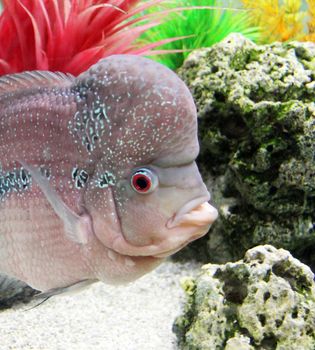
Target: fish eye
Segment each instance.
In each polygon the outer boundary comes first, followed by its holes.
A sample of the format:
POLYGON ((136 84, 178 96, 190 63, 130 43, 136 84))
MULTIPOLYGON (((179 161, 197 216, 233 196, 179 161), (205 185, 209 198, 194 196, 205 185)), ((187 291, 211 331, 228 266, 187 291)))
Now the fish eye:
POLYGON ((143 169, 139 169, 135 171, 131 177, 131 185, 134 191, 138 193, 145 194, 150 193, 155 190, 158 184, 158 180, 157 175, 152 172, 151 170, 144 168, 143 169))

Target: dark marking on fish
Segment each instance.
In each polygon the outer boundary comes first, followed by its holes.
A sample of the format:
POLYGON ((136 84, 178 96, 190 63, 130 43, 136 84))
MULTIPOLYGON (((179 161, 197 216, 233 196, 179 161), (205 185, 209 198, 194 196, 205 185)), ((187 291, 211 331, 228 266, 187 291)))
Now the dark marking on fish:
POLYGON ((42 164, 39 168, 41 174, 49 180, 51 177, 51 170, 43 165, 42 164))
POLYGON ((100 188, 106 188, 110 186, 114 186, 116 184, 116 180, 115 175, 110 172, 107 171, 99 177, 97 181, 97 186, 100 188))
POLYGON ((75 187, 81 189, 79 188, 83 188, 86 184, 88 180, 89 176, 89 175, 84 169, 80 169, 76 167, 74 167, 71 175, 72 179, 75 183, 75 187))
POLYGON ((18 169, 14 169, 13 171, 9 171, 5 173, 0 172, 0 199, 3 200, 6 194, 10 193, 12 191, 19 192, 19 191, 28 189, 31 185, 32 179, 31 180, 31 175, 22 167, 18 169))
POLYGON ((96 147, 96 145, 100 138, 102 130, 106 129, 105 128, 105 122, 107 125, 107 129, 110 130, 111 129, 111 125, 109 117, 107 115, 105 103, 101 103, 99 99, 94 100, 90 109, 85 109, 82 111, 77 111, 74 115, 73 120, 70 120, 68 126, 71 135, 75 135, 81 142, 88 152, 92 152, 96 147))

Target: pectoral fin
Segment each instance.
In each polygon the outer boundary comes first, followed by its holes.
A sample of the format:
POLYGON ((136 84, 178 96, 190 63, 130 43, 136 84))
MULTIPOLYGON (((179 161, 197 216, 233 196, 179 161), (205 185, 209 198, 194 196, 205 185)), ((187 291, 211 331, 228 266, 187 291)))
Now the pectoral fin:
POLYGON ((68 207, 54 190, 46 177, 42 175, 40 171, 32 165, 28 165, 23 162, 20 162, 23 166, 31 175, 33 179, 41 189, 48 201, 51 205, 55 212, 64 223, 65 233, 68 239, 81 244, 86 244, 93 233, 92 221, 90 217, 87 213, 80 215, 77 214, 68 207))

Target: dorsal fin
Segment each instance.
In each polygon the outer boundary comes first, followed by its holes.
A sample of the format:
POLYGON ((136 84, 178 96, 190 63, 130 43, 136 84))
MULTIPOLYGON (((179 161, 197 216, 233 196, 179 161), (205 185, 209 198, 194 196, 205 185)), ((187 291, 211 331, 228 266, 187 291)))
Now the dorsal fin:
POLYGON ((18 92, 19 90, 32 89, 40 87, 54 87, 70 85, 75 79, 71 74, 67 74, 59 72, 41 71, 26 71, 26 72, 14 74, 5 75, 0 77, 0 97, 3 95, 14 92, 18 92))

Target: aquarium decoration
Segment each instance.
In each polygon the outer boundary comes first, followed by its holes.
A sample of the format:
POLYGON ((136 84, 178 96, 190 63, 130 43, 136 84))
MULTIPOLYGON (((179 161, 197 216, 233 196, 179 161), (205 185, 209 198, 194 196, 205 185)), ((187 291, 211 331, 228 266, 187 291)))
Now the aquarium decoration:
POLYGON ((197 106, 199 121, 199 135, 201 142, 201 152, 199 158, 199 164, 213 194, 213 201, 220 210, 219 219, 212 229, 207 242, 200 243, 197 256, 200 258, 202 249, 206 250, 206 261, 224 262, 239 259, 247 249, 259 244, 268 244, 287 249, 315 269, 315 166, 314 162, 315 156, 314 136, 315 132, 315 91, 314 87, 315 59, 315 44, 308 42, 275 43, 266 45, 258 45, 238 34, 231 34, 218 44, 206 49, 194 51, 177 72, 192 91, 197 106))
POLYGON ((179 68, 192 50, 205 47, 209 47, 225 38, 229 33, 236 32, 258 43, 266 43, 291 40, 308 41, 315 41, 315 0, 306 0, 306 4, 299 0, 268 1, 244 0, 237 6, 231 1, 225 2, 218 0, 181 0, 177 1, 159 0, 125 0, 121 1, 93 0, 76 1, 72 0, 57 1, 9 0, 0 0, 0 41, 7 45, 0 45, 0 75, 35 69, 46 69, 71 73, 77 75, 102 58, 114 54, 137 54, 149 56, 173 69, 179 68))
POLYGON ((277 349, 296 350, 313 350, 315 346, 315 290, 314 275, 308 267, 296 259, 287 251, 283 249, 277 249, 269 245, 254 247, 246 252, 244 258, 234 263, 230 262, 224 265, 207 264, 203 266, 198 277, 188 277, 182 280, 182 286, 185 291, 187 299, 182 315, 177 318, 173 329, 179 338, 179 349, 214 350, 273 350, 277 349))
POLYGON ((169 54, 159 55, 152 58, 164 64, 173 69, 179 68, 192 50, 205 47, 209 47, 225 38, 229 34, 233 32, 241 33, 246 37, 257 42, 259 38, 259 31, 256 25, 252 25, 249 12, 235 6, 235 2, 229 1, 225 7, 222 0, 180 0, 178 1, 164 1, 157 5, 146 9, 146 13, 157 13, 163 11, 169 11, 166 19, 160 25, 150 28, 141 34, 140 40, 144 43, 160 42, 169 38, 178 37, 186 37, 182 39, 173 41, 162 46, 166 50, 170 50, 174 53, 169 54), (176 7, 180 7, 182 11, 170 11, 176 7))
POLYGON ((259 32, 257 28, 251 24, 251 19, 248 12, 230 5, 223 7, 222 1, 212 0, 190 0, 184 1, 150 0, 144 1, 136 0, 126 1, 86 0, 78 2, 73 0, 56 1, 10 0, 3 0, 0 4, 3 8, 0 18, 0 41, 7 44, 0 46, 0 75, 36 69, 58 71, 70 73, 77 75, 102 58, 114 54, 137 54, 149 56, 173 69, 180 67, 184 60, 193 49, 210 46, 219 41, 232 32, 238 32, 253 40, 258 40, 259 32))
POLYGON ((3 8, 0 17, 0 75, 36 69, 66 72, 76 75, 87 69, 101 58, 115 54, 122 54, 149 55, 151 50, 176 38, 168 39, 157 42, 151 42, 143 45, 135 42, 143 32, 159 24, 162 21, 152 14, 148 15, 143 12, 152 6, 159 4, 163 0, 152 0, 144 2, 137 0, 115 0, 111 1, 101 0, 65 0, 61 1, 53 0, 49 1, 41 0, 4 0, 0 3, 3 8))
POLYGON ((250 10, 248 19, 253 26, 259 26, 261 32, 260 43, 270 43, 276 41, 286 41, 290 40, 309 41, 315 41, 315 0, 306 0, 304 5, 302 0, 285 0, 281 1, 277 0, 271 0, 267 1, 263 0, 242 0, 243 7, 250 10))

